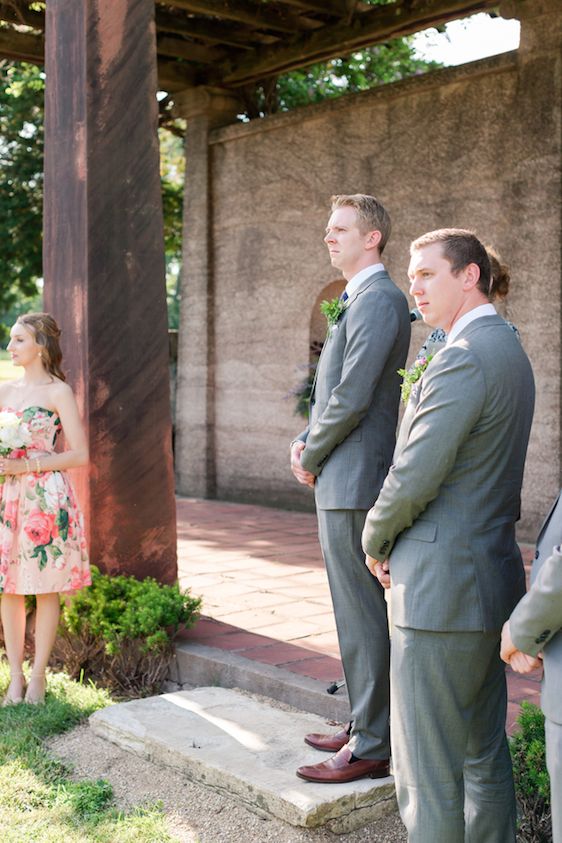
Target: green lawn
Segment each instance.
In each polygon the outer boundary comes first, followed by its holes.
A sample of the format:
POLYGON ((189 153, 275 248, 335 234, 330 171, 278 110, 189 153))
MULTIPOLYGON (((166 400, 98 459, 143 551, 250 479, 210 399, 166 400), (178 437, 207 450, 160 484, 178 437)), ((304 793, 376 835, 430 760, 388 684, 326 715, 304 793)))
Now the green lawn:
MULTIPOLYGON (((20 705, 0 708, 0 823, 2 843, 20 843, 25 840, 39 843, 175 843, 167 832, 164 815, 157 806, 139 807, 125 815, 114 807, 111 786, 105 780, 72 782, 69 769, 46 751, 44 742, 48 737, 70 729, 94 711, 111 703, 108 694, 90 685, 84 685, 71 681, 63 673, 49 676, 46 704, 42 706, 20 705)), ((3 659, 0 663, 0 693, 4 694, 8 681, 8 668, 3 659)))
POLYGON ((8 352, 4 350, 0 350, 0 382, 16 379, 20 376, 22 371, 21 368, 14 367, 11 362, 8 352))

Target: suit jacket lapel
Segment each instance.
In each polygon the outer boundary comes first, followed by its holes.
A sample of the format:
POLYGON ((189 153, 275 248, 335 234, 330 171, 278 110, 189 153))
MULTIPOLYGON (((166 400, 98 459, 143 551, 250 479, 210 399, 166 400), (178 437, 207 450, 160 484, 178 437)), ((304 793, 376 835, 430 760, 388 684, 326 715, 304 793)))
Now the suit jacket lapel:
MULTIPOLYGON (((382 277, 388 277, 386 270, 379 270, 364 280, 361 284, 347 300, 345 310, 347 310, 356 299, 358 295, 382 277)), ((310 394, 313 398, 317 380, 320 361, 324 352, 328 335, 327 336, 317 363, 310 394)))
POLYGON ((348 309, 351 305, 357 298, 360 294, 362 292, 374 283, 381 277, 388 277, 386 270, 379 270, 372 275, 365 279, 360 285, 349 297, 347 301, 347 305, 346 309, 348 309))

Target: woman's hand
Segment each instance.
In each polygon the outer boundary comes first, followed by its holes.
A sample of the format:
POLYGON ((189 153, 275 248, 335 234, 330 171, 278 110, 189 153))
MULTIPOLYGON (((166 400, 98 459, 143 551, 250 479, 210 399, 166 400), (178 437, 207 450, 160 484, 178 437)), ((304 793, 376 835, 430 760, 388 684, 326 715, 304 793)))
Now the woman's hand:
POLYGON ((10 459, 6 457, 0 457, 0 475, 17 475, 25 473, 28 471, 25 459, 10 459))

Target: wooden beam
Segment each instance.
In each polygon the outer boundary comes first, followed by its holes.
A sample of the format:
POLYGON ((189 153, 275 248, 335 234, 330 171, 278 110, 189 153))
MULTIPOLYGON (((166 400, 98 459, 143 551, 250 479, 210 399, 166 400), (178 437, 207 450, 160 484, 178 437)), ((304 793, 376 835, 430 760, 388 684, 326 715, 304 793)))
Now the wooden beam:
MULTIPOLYGON (((0 29, 0 58, 30 62, 39 65, 44 65, 44 56, 45 44, 43 36, 26 33, 21 33, 11 29, 0 29)), ((160 89, 173 92, 191 87, 198 82, 196 73, 187 65, 183 62, 171 61, 165 58, 158 58, 158 76, 160 89)), ((201 57, 196 61, 204 61, 201 57)), ((221 51, 223 56, 225 51, 221 51)))
POLYGON ((273 36, 266 36, 255 32, 248 27, 239 26, 234 29, 229 24, 222 24, 216 21, 208 21, 201 18, 186 17, 171 13, 157 8, 155 16, 157 32, 166 32, 194 37, 212 44, 217 44, 231 46, 246 50, 252 50, 256 44, 274 42, 279 39, 273 36))
POLYGON ((288 33, 297 33, 306 29, 315 29, 322 26, 322 22, 299 16, 294 15, 286 11, 279 11, 266 4, 258 5, 247 0, 166 0, 166 5, 204 16, 213 16, 223 20, 231 20, 251 25, 253 27, 288 33))
POLYGON ((194 69, 190 67, 184 62, 159 58, 157 63, 158 73, 158 83, 159 89, 172 93, 192 87, 196 86, 200 81, 198 75, 194 69))
POLYGON ((324 26, 320 31, 295 37, 285 46, 274 50, 260 49, 250 56, 242 58, 230 69, 225 65, 222 69, 222 84, 229 86, 242 85, 316 62, 324 61, 336 56, 344 55, 354 51, 457 19, 488 10, 498 5, 496 0, 419 0, 413 4, 410 0, 401 0, 395 4, 375 7, 371 12, 363 14, 349 25, 324 26))
POLYGON ((186 61, 207 64, 225 60, 230 54, 225 50, 198 44, 184 39, 164 36, 159 36, 157 40, 157 54, 167 56, 185 59, 186 61))
MULTIPOLYGON (((340 18, 346 15, 347 10, 345 0, 282 0, 283 4, 288 6, 295 7, 303 11, 319 12, 325 15, 329 15, 340 18)), ((373 8, 369 6, 367 8, 373 8)))
POLYGON ((18 32, 14 30, 5 28, 7 29, 0 29, 0 57, 27 62, 40 65, 44 64, 44 52, 45 44, 43 35, 18 32))

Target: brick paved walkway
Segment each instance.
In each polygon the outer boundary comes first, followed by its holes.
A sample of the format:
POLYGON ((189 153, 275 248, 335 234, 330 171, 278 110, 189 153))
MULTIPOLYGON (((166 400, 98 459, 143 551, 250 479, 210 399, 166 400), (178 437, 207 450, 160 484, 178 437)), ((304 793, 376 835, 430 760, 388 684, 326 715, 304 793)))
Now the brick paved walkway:
MULTIPOLYGON (((343 677, 328 585, 318 540, 315 515, 240 504, 177 498, 179 582, 203 598, 203 617, 194 629, 185 633, 186 639, 237 653, 246 658, 330 683, 343 677)), ((525 678, 515 674, 508 668, 509 707, 507 725, 511 732, 521 700, 528 699, 538 704, 540 679, 537 672, 525 678)), ((526 563, 532 558, 533 547, 523 546, 526 563)))

